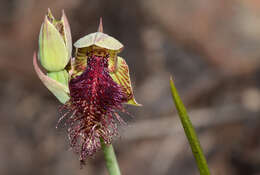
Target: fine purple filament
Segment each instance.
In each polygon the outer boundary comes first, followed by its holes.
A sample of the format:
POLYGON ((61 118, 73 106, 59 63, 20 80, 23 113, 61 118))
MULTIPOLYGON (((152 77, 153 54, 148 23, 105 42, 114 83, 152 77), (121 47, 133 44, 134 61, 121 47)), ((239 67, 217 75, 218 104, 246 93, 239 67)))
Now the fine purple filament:
POLYGON ((68 133, 71 146, 76 152, 80 154, 80 161, 83 163, 88 156, 92 156, 95 152, 101 148, 100 138, 102 138, 106 144, 111 143, 112 137, 117 135, 117 121, 122 122, 116 111, 124 111, 122 104, 127 101, 127 96, 120 85, 113 81, 113 80, 109 74, 108 63, 109 55, 103 56, 98 56, 92 52, 88 58, 87 62, 87 66, 84 72, 80 75, 70 80, 69 84, 70 96, 70 100, 65 104, 65 108, 73 113, 67 118, 66 122, 68 125, 68 133))

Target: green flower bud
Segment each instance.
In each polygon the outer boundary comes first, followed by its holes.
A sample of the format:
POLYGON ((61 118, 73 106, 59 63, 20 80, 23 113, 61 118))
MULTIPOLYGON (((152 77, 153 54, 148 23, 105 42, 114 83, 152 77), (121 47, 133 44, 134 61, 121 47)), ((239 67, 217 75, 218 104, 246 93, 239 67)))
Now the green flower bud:
POLYGON ((69 100, 69 92, 68 83, 66 83, 68 80, 68 74, 66 71, 66 70, 58 72, 56 72, 48 73, 48 76, 43 73, 37 64, 36 53, 34 53, 33 60, 33 62, 34 68, 38 76, 43 83, 57 98, 60 102, 64 104, 65 103, 69 100))
POLYGON ((57 81, 66 86, 68 85, 69 77, 69 75, 67 71, 66 70, 62 70, 62 71, 55 72, 51 72, 47 73, 47 76, 57 81))
POLYGON ((41 27, 39 38, 39 59, 41 63, 42 66, 49 72, 60 71, 64 69, 68 63, 70 59, 72 50, 72 45, 70 28, 66 17, 64 11, 63 11, 61 20, 56 20, 52 15, 50 10, 48 10, 48 14, 45 17, 45 19, 41 27))

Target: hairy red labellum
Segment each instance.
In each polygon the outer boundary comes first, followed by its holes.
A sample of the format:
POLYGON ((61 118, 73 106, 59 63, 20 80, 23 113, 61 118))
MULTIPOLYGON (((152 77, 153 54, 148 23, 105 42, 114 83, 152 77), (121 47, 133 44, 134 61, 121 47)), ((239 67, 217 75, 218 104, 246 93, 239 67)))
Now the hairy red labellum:
POLYGON ((65 108, 69 110, 73 114, 67 119, 68 127, 68 133, 71 146, 76 152, 80 154, 80 159, 83 164, 87 157, 92 155, 101 148, 100 139, 101 137, 107 144, 111 143, 112 137, 117 135, 117 122, 121 120, 116 111, 124 111, 122 104, 123 103, 127 102, 128 98, 121 86, 113 81, 109 74, 108 65, 109 54, 105 53, 100 55, 90 52, 88 58, 86 68, 82 74, 70 80, 69 84, 70 96, 70 100, 65 104, 65 108))

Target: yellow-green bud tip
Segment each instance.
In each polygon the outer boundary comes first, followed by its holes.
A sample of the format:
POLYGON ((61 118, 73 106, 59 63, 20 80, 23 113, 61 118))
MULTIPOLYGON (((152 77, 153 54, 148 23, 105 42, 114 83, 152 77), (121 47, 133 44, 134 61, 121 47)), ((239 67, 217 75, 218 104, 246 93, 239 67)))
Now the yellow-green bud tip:
POLYGON ((71 41, 71 36, 69 27, 68 22, 64 13, 63 14, 61 21, 56 21, 49 10, 45 18, 40 31, 39 40, 39 59, 41 63, 42 66, 49 72, 55 71, 59 71, 65 68, 68 63, 71 56, 71 50, 72 46, 71 41))

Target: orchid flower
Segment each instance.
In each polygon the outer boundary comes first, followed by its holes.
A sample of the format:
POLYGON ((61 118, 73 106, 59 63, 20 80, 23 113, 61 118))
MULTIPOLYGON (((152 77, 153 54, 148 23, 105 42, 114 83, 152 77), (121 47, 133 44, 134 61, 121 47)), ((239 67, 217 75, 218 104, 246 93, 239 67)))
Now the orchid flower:
POLYGON ((123 50, 123 45, 116 39, 104 33, 103 32, 102 18, 100 22, 97 32, 89 34, 75 42, 75 57, 71 57, 72 49, 71 34, 69 24, 64 12, 63 11, 61 20, 55 20, 49 9, 41 28, 39 39, 39 44, 38 59, 46 73, 43 72, 38 65, 36 55, 34 53, 33 65, 38 76, 46 87, 50 90, 63 105, 63 109, 67 111, 60 119, 59 122, 64 120, 67 125, 70 144, 74 151, 80 155, 80 160, 83 164, 87 157, 91 156, 96 152, 101 149, 101 140, 106 144, 110 144, 114 136, 118 134, 118 123, 125 123, 117 112, 127 112, 124 108, 124 104, 139 106, 134 97, 130 79, 128 66, 123 58, 117 55, 123 50))

